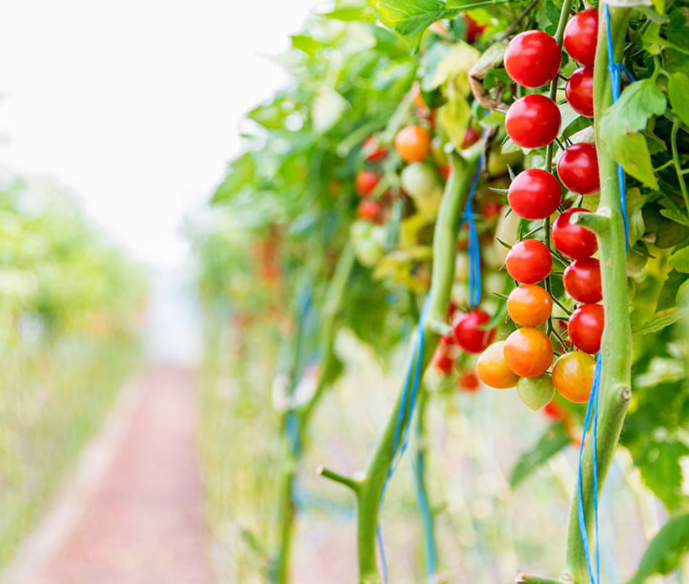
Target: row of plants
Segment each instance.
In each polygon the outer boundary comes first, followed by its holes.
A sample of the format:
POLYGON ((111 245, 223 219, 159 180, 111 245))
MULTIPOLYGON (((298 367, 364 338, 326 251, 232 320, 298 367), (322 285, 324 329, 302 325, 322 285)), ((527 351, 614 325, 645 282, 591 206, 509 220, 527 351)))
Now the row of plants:
MULTIPOLYGON (((210 212, 190 230, 199 256, 199 286, 211 323, 228 320, 235 333, 233 375, 238 382, 214 417, 230 416, 233 428, 275 433, 276 441, 243 461, 241 477, 249 484, 260 483, 262 511, 273 496, 276 521, 270 526, 250 519, 239 531, 257 555, 269 582, 290 582, 299 480, 305 453, 320 438, 311 432, 321 401, 348 374, 337 344, 347 330, 385 361, 397 363, 394 378, 402 382, 364 471, 349 476, 338 467, 339 452, 326 453, 318 474, 349 489, 355 501, 359 582, 373 584, 388 579, 378 519, 390 481, 413 433, 411 457, 421 514, 425 570, 429 581, 438 581, 450 559, 437 556, 436 524, 448 510, 433 497, 444 477, 424 473, 435 429, 427 423, 428 403, 451 403, 458 391, 504 392, 513 389, 528 408, 542 411, 549 423, 539 440, 513 459, 513 488, 573 445, 582 445, 566 536, 562 573, 544 577, 518 574, 520 582, 596 582, 594 536, 598 534, 597 501, 617 451, 634 461, 626 473, 639 473, 670 519, 650 543, 630 581, 641 582, 656 573, 687 577, 681 566, 689 529, 683 461, 689 452, 685 330, 689 200, 685 177, 689 131, 686 4, 681 1, 592 6, 573 0, 547 0, 462 3, 437 0, 342 2, 310 21, 305 32, 292 37, 293 49, 285 59, 293 82, 247 115, 253 129, 214 195, 210 212), (272 389, 247 397, 274 370, 272 389), (267 481, 254 460, 262 455, 272 470, 267 481), (408 358, 402 367, 394 359, 403 346, 408 358), (241 415, 229 410, 241 403, 251 404, 241 415), (582 435, 592 414, 595 434, 582 435)), ((223 485, 213 481, 213 498, 222 498, 223 485)), ((373 388, 361 388, 360 403, 365 404, 373 388)))

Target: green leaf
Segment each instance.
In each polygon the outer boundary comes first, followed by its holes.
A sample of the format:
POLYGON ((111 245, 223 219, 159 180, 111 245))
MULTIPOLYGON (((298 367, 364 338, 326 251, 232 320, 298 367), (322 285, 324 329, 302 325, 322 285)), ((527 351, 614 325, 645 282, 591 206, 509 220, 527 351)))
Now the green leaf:
POLYGON ((292 35, 291 40, 292 46, 297 49, 302 51, 310 56, 314 56, 318 50, 322 48, 322 44, 311 36, 305 35, 292 35))
POLYGON ((660 316, 654 316, 649 322, 638 328, 633 327, 632 332, 636 334, 646 334, 655 333, 675 323, 689 314, 689 309, 677 309, 677 308, 667 313, 660 316))
POLYGON ((671 270, 668 274, 659 295, 656 308, 656 312, 660 312, 669 308, 675 307, 678 304, 676 300, 679 288, 687 279, 688 277, 675 270, 671 270))
POLYGON ((660 214, 665 217, 681 225, 685 226, 689 226, 689 218, 686 213, 673 208, 665 208, 660 210, 660 214))
POLYGON ((571 441, 562 422, 558 422, 549 426, 545 432, 533 448, 523 453, 520 457, 513 469, 510 476, 510 485, 514 488, 553 456, 566 447, 571 441))
POLYGON ((634 459, 635 464, 639 469, 645 483, 669 510, 676 509, 682 500, 681 489, 683 478, 682 468, 679 459, 689 454, 689 447, 678 439, 668 438, 661 441, 645 441, 643 449, 634 459))
POLYGON ((673 253, 668 262, 668 265, 679 272, 685 273, 689 273, 689 247, 685 247, 673 253))
POLYGON ((673 110, 685 124, 689 124, 689 78, 683 73, 678 72, 669 75, 668 93, 671 105, 673 110))
POLYGON ((354 21, 363 22, 375 22, 375 16, 371 10, 367 5, 353 5, 351 6, 344 6, 322 14, 323 17, 348 22, 354 21))
POLYGON ((605 111, 601 117, 601 132, 602 144, 610 156, 623 166, 625 171, 651 188, 658 188, 657 180, 654 174, 646 138, 639 132, 645 128, 650 118, 663 114, 666 108, 666 97, 650 78, 633 83, 625 89, 619 100, 605 111))
POLYGON ((440 0, 368 0, 378 15, 382 23, 391 28, 403 36, 407 37, 412 44, 417 44, 422 33, 434 22, 440 19, 456 15, 459 10, 449 9, 446 3, 440 0))
POLYGON ((253 182, 256 174, 256 162, 252 154, 247 152, 230 163, 227 176, 217 188, 212 198, 212 204, 228 202, 234 195, 253 182))
POLYGON ((628 584, 643 584, 654 574, 668 575, 678 567, 683 555, 689 552, 689 513, 685 513, 669 519, 666 523, 650 542, 641 560, 638 570, 628 584))

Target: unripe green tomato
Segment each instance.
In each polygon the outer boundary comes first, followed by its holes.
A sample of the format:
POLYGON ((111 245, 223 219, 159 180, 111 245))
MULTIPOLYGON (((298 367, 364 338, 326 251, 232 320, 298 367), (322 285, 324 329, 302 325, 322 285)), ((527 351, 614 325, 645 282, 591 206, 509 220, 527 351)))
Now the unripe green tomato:
POLYGON ((384 255, 384 248, 383 244, 385 236, 385 229, 381 226, 375 226, 363 221, 356 221, 352 223, 350 230, 350 237, 354 246, 355 255, 360 263, 365 266, 370 267, 374 266, 384 255))
POLYGON ((490 176, 500 176, 507 173, 508 167, 517 165, 522 161, 523 155, 521 151, 519 151, 504 153, 494 150, 489 153, 487 167, 490 176))
POLYGON ((547 373, 536 377, 528 378, 524 377, 520 378, 517 384, 517 392, 521 400, 531 409, 535 411, 544 406, 552 400, 555 390, 550 377, 547 373))
POLYGON ((468 285, 464 282, 455 282, 452 287, 451 296, 452 303, 456 306, 464 306, 468 304, 468 285))
POLYGON ((418 162, 410 164, 403 169, 400 178, 401 185, 403 189, 416 203, 418 199, 421 199, 433 197, 439 188, 442 188, 435 172, 431 166, 425 163, 418 162))

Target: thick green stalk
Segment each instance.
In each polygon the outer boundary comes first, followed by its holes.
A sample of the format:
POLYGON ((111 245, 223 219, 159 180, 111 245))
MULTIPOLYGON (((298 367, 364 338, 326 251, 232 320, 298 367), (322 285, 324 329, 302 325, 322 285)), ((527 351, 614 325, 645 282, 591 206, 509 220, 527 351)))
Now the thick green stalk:
MULTIPOLYGON (((575 214, 574 221, 592 229, 598 237, 605 315, 605 327, 602 342, 602 366, 597 446, 598 483, 600 493, 617 445, 631 395, 631 369, 632 343, 627 288, 625 234, 618 181, 617 164, 602 148, 598 148, 598 154, 601 188, 600 202, 596 214, 588 218, 581 214, 575 214)), ((594 123, 597 144, 602 144, 599 122, 602 114, 612 103, 612 99, 606 42, 605 20, 601 14, 594 74, 594 123)), ((588 578, 578 519, 578 498, 575 492, 572 503, 569 523, 565 564, 562 579, 577 584, 587 584, 588 578)), ((591 439, 584 452, 583 467, 583 499, 588 535, 592 536, 593 501, 591 439)), ((616 58, 620 60, 624 47, 629 9, 609 6, 611 25, 616 58)))
MULTIPOLYGON (((424 372, 438 343, 439 335, 433 329, 432 322, 445 321, 449 304, 454 276, 457 234, 468 191, 478 160, 480 149, 474 148, 466 161, 455 154, 451 155, 452 172, 448 181, 435 227, 433 247, 434 259, 431 288, 429 293, 427 314, 423 323, 425 339, 420 374, 424 372)), ((408 414, 408 403, 401 404, 405 392, 403 386, 383 434, 365 475, 356 491, 358 505, 357 534, 360 584, 377 584, 381 582, 376 560, 376 530, 380 497, 392 458, 396 453, 392 452, 399 408, 403 406, 405 414, 402 425, 402 433, 410 422, 408 414)), ((420 339, 416 334, 412 341, 408 367, 414 367, 420 339)))

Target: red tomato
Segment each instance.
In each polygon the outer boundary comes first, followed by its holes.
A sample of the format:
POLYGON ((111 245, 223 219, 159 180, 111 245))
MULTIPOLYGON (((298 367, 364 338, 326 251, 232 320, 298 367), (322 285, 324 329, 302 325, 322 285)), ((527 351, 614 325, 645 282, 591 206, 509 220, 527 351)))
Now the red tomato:
POLYGON ((522 326, 534 327, 544 323, 552 313, 552 299, 546 290, 539 286, 532 284, 522 284, 510 293, 507 300, 507 309, 510 316, 514 322, 522 326))
POLYGON ((466 40, 469 44, 473 44, 477 39, 483 32, 487 27, 487 25, 481 25, 476 22, 472 17, 465 13, 464 15, 464 19, 466 23, 466 40))
POLYGON ((584 304, 572 313, 569 320, 568 328, 568 332, 570 339, 577 348, 584 352, 593 354, 600 350, 601 341, 604 328, 604 309, 602 305, 598 304, 584 304))
POLYGON ((508 136, 517 144, 525 148, 539 148, 547 145, 557 137, 561 122, 561 114, 557 106, 549 97, 538 94, 524 96, 517 100, 509 107, 505 120, 505 126, 508 136))
POLYGON ((376 172, 368 170, 360 170, 357 174, 355 184, 357 192, 363 197, 370 195, 377 185, 379 180, 379 176, 376 172))
POLYGON ((488 386, 499 389, 514 387, 518 383, 518 378, 509 367, 506 362, 504 352, 505 341, 499 341, 489 346, 480 356, 477 361, 477 373, 482 382, 488 386))
POLYGON ((387 149, 381 146, 376 135, 370 135, 364 142, 362 148, 366 161, 373 163, 380 162, 386 158, 387 154, 387 149))
POLYGON ((520 33, 509 42, 504 55, 505 68, 509 76, 520 85, 533 88, 542 86, 554 79, 559 72, 561 61, 561 51, 556 40, 544 31, 531 30, 520 33))
POLYGON ((552 257, 550 252, 546 246, 541 242, 533 239, 526 239, 515 244, 508 253, 506 259, 506 268, 511 277, 521 283, 534 284, 542 280, 549 274, 552 267, 552 257))
POLYGON ((553 400, 544 407, 542 411, 545 416, 550 419, 554 421, 562 420, 565 416, 564 412, 556 402, 553 400))
POLYGON ((499 216, 502 210, 503 204, 498 201, 487 201, 482 204, 482 214, 485 220, 491 220, 499 216))
POLYGON ((474 372, 469 371, 462 374, 460 381, 460 386, 466 391, 470 392, 474 392, 478 390, 480 386, 480 382, 477 376, 474 372))
POLYGON ((381 203, 375 200, 363 200, 357 206, 357 215, 363 220, 377 223, 378 222, 382 221, 384 209, 381 203))
POLYGON ((469 353, 479 353, 486 349, 494 339, 496 333, 496 329, 488 329, 478 328, 489 322, 491 317, 485 312, 480 309, 475 309, 467 313, 462 314, 455 319, 453 326, 455 339, 460 347, 465 351, 469 353))
POLYGON ((557 170, 559 178, 567 189, 578 194, 588 195, 600 191, 600 181, 596 147, 589 143, 577 143, 565 149, 557 162, 557 170))
POLYGON ((556 361, 552 371, 552 382, 556 389, 564 398, 575 403, 582 403, 588 401, 592 387, 595 368, 595 359, 588 354, 578 351, 573 351, 565 354, 559 357, 556 361))
POLYGON ((564 271, 563 280, 564 287, 567 292, 574 300, 584 303, 594 303, 602 300, 602 288, 600 267, 599 260, 591 257, 574 260, 564 271))
POLYGON ((472 126, 469 126, 466 131, 463 140, 461 147, 463 149, 468 148, 477 142, 481 137, 481 132, 472 126))
POLYGON ((571 57, 583 65, 592 66, 594 65, 598 33, 598 8, 591 8, 579 12, 570 19, 565 28, 563 41, 565 49, 571 57))
POLYGON ((504 349, 505 360, 510 369, 517 375, 523 377, 536 377, 545 373, 552 363, 553 355, 553 348, 550 339, 544 332, 535 328, 525 327, 517 330, 510 334, 505 342, 504 349))
POLYGON ((431 150, 431 137, 428 131, 424 127, 417 125, 412 125, 401 129, 397 134, 395 138, 395 147, 400 157, 407 162, 422 162, 427 158, 431 150))
POLYGON ((579 225, 570 224, 570 219, 573 213, 577 212, 582 213, 588 213, 588 211, 582 208, 570 208, 559 215, 553 224, 552 229, 553 242, 556 248, 564 255, 575 259, 581 259, 589 257, 595 253, 598 249, 596 237, 594 233, 588 229, 579 225))
POLYGON ((562 194, 562 188, 556 177, 549 172, 539 169, 526 169, 517 175, 510 185, 508 191, 508 201, 514 212, 522 218, 532 220, 547 218, 556 211, 560 203, 562 194))
POLYGON ((594 114, 593 91, 593 67, 585 66, 575 70, 567 81, 565 89, 565 94, 568 102, 577 113, 587 117, 592 118, 594 114))

